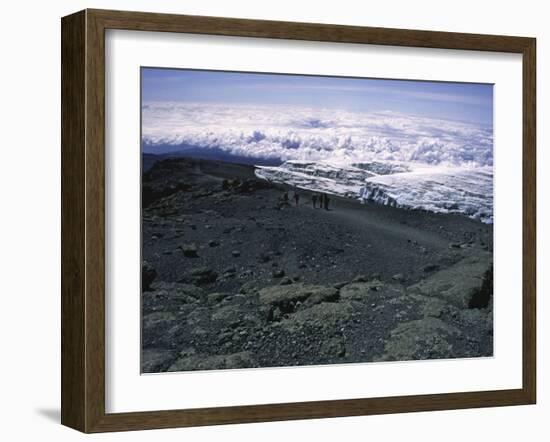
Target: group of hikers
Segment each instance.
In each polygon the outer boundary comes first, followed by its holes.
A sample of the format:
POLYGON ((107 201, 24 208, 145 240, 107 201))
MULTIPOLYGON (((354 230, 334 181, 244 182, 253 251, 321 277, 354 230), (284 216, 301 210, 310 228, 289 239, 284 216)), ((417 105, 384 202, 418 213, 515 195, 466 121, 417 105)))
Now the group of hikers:
POLYGON ((324 208, 325 210, 329 210, 329 204, 330 200, 327 194, 320 193, 319 195, 315 194, 313 194, 311 198, 312 202, 313 208, 317 208, 316 205, 317 205, 317 201, 319 201, 319 208, 324 208))
MULTIPOLYGON (((317 203, 319 203, 318 208, 329 210, 329 205, 330 199, 328 195, 323 193, 313 193, 311 197, 312 206, 315 210, 317 207, 317 203)), ((279 207, 280 208, 291 205, 290 202, 288 191, 285 190, 280 200, 279 207)), ((300 199, 300 194, 295 190, 292 198, 296 207, 298 207, 300 199)))

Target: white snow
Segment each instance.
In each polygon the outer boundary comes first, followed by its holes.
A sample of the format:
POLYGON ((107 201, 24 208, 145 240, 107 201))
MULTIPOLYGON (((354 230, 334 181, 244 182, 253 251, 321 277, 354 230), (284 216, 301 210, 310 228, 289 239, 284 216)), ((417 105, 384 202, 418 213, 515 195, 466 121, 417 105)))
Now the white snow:
POLYGON ((487 223, 493 223, 493 175, 491 167, 462 167, 418 166, 414 168, 403 166, 404 172, 394 164, 388 165, 388 170, 397 171, 393 173, 377 174, 355 167, 339 167, 323 163, 289 161, 278 167, 256 167, 256 175, 269 181, 286 184, 301 188, 367 201, 372 201, 382 204, 411 209, 418 209, 441 213, 460 213, 487 223))

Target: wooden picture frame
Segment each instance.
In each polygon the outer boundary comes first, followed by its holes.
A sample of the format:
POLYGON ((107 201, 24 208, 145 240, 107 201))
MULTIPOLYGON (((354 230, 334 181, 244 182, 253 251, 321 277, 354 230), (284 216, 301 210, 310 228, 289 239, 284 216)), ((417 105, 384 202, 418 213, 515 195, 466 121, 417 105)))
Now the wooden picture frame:
POLYGON ((62 424, 87 433, 221 424, 335 417, 528 404, 534 404, 536 399, 536 318, 535 297, 536 275, 536 61, 536 42, 534 38, 316 24, 100 10, 86 10, 62 18, 62 409, 61 416, 62 424), (516 53, 522 55, 523 77, 523 330, 523 386, 519 389, 289 403, 108 414, 105 411, 105 146, 105 33, 106 29, 152 31, 314 41, 516 53))

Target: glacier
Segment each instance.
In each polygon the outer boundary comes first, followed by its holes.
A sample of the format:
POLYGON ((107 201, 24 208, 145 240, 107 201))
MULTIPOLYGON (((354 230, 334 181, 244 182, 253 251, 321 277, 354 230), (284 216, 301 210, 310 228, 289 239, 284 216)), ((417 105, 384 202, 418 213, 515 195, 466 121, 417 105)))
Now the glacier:
POLYGON ((493 223, 493 174, 492 167, 454 167, 372 162, 338 166, 325 162, 318 162, 291 160, 276 167, 256 166, 255 173, 257 177, 271 182, 288 185, 302 189, 356 199, 362 202, 371 201, 381 204, 407 209, 424 210, 439 213, 460 213, 485 223, 493 223))

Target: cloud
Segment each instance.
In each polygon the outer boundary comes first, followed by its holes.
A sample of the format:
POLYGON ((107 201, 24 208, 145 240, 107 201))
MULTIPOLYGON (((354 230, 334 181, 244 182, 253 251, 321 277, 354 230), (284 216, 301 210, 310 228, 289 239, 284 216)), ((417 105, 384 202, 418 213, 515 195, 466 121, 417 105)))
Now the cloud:
POLYGON ((207 149, 221 149, 227 153, 241 156, 279 159, 283 160, 320 160, 331 161, 339 164, 366 161, 395 161, 454 166, 493 166, 493 141, 492 128, 482 125, 412 116, 389 112, 370 113, 292 106, 278 106, 203 104, 170 102, 147 102, 142 107, 142 140, 149 150, 154 150, 155 146, 190 146, 207 149))

